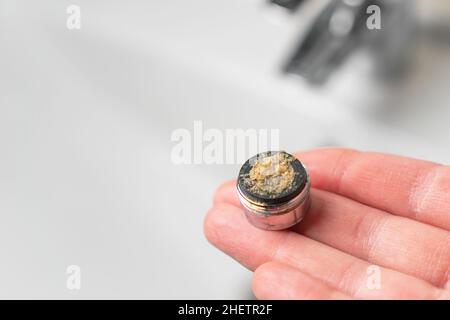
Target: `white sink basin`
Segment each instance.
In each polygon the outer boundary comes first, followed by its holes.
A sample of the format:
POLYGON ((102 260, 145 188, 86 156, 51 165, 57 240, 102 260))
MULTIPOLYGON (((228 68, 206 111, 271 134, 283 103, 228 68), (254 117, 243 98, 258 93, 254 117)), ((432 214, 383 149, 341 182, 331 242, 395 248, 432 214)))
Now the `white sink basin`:
POLYGON ((195 120, 201 120, 208 128, 280 128, 281 148, 291 151, 330 144, 397 153, 440 161, 450 161, 450 150, 443 139, 434 139, 450 132, 437 112, 427 115, 426 122, 435 124, 434 131, 411 129, 418 120, 410 115, 402 122, 374 120, 364 111, 279 74, 278 69, 297 30, 294 23, 272 25, 267 18, 266 11, 258 2, 237 0, 217 2, 205 0, 187 1, 78 1, 82 11, 82 29, 70 32, 65 26, 67 2, 7 0, 0 11, 2 48, 0 54, 0 249, 3 255, 0 271, 0 298, 249 298, 251 274, 206 243, 202 231, 202 221, 215 187, 222 181, 236 176, 239 165, 175 165, 169 160, 173 144, 170 140, 171 133, 178 128, 192 129, 195 120), (81 290, 68 290, 66 286, 66 267, 79 264, 82 274, 81 290))

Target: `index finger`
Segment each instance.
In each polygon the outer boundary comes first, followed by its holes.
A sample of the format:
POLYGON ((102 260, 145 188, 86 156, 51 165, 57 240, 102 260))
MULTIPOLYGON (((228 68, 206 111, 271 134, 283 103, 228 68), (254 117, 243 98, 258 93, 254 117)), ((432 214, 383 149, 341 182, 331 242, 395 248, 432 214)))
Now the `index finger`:
POLYGON ((313 187, 336 193, 373 207, 398 215, 413 219, 445 229, 450 231, 450 167, 426 161, 417 160, 398 156, 367 152, 363 152, 347 149, 328 149, 328 148, 296 153, 297 158, 303 162, 308 169, 313 187))

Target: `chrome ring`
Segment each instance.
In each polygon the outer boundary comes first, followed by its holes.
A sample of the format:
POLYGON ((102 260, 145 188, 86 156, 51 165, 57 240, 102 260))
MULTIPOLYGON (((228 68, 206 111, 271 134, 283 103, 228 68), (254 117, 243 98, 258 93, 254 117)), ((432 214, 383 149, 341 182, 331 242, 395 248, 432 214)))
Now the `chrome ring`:
POLYGON ((274 204, 269 204, 262 201, 255 201, 255 199, 250 199, 243 191, 237 182, 237 193, 248 221, 253 225, 258 228, 266 230, 281 230, 286 229, 300 222, 308 211, 310 206, 310 177, 303 163, 302 166, 306 173, 306 182, 298 195, 287 201, 274 204))

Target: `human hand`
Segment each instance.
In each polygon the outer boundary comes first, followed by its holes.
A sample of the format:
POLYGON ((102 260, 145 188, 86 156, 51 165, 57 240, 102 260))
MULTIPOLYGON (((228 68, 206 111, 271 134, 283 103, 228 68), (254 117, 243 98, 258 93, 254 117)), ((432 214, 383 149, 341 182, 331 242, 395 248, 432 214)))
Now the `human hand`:
POLYGON ((296 154, 297 158, 308 168, 312 183, 311 196, 311 207, 302 222, 286 231, 266 231, 255 228, 246 219, 236 194, 235 181, 226 182, 217 191, 214 197, 214 204, 206 216, 204 229, 207 239, 214 245, 254 272, 253 279, 253 290, 257 298, 266 299, 450 299, 450 167, 412 159, 375 153, 367 153, 344 149, 321 149, 296 154), (369 278, 374 269, 379 271, 379 286, 369 285, 369 278))

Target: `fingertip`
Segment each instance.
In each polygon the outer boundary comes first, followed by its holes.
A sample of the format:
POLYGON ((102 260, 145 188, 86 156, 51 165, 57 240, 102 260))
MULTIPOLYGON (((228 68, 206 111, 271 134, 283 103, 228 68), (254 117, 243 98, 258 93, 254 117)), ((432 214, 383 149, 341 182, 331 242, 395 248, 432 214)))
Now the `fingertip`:
POLYGON ((222 203, 218 203, 209 209, 204 219, 203 228, 205 236, 208 241, 215 246, 217 246, 222 238, 220 234, 226 227, 229 223, 229 219, 230 215, 226 213, 230 212, 230 205, 222 203))
POLYGON ((262 265, 255 271, 252 286, 255 296, 261 299, 310 299, 314 300, 329 299, 351 299, 347 295, 327 286, 321 281, 307 274, 292 266, 277 262, 269 262, 262 265))
POLYGON ((238 200, 236 192, 236 180, 230 180, 223 183, 218 187, 214 193, 213 198, 213 204, 215 205, 221 203, 226 203, 235 204, 239 201, 238 200))
POLYGON ((263 264, 258 267, 254 272, 252 280, 252 290, 255 296, 259 299, 264 300, 269 299, 273 299, 273 295, 275 290, 274 285, 276 284, 276 280, 274 278, 274 272, 277 268, 277 263, 272 261, 263 264))
POLYGON ((203 232, 207 240, 212 244, 214 244, 214 240, 217 238, 215 233, 216 227, 215 229, 214 214, 215 207, 211 207, 207 212, 204 218, 203 223, 203 232))
POLYGON ((235 247, 234 243, 243 237, 238 233, 242 232, 248 227, 248 223, 245 218, 241 209, 228 203, 218 203, 209 210, 204 220, 204 233, 207 240, 213 245, 228 254, 234 255, 233 254, 240 249, 235 247))
POLYGON ((238 207, 225 203, 220 203, 210 209, 204 220, 204 232, 207 239, 211 244, 228 255, 232 257, 247 268, 253 270, 263 263, 269 261, 279 246, 280 241, 284 238, 284 232, 267 231, 256 228, 249 223, 242 209, 238 207))

